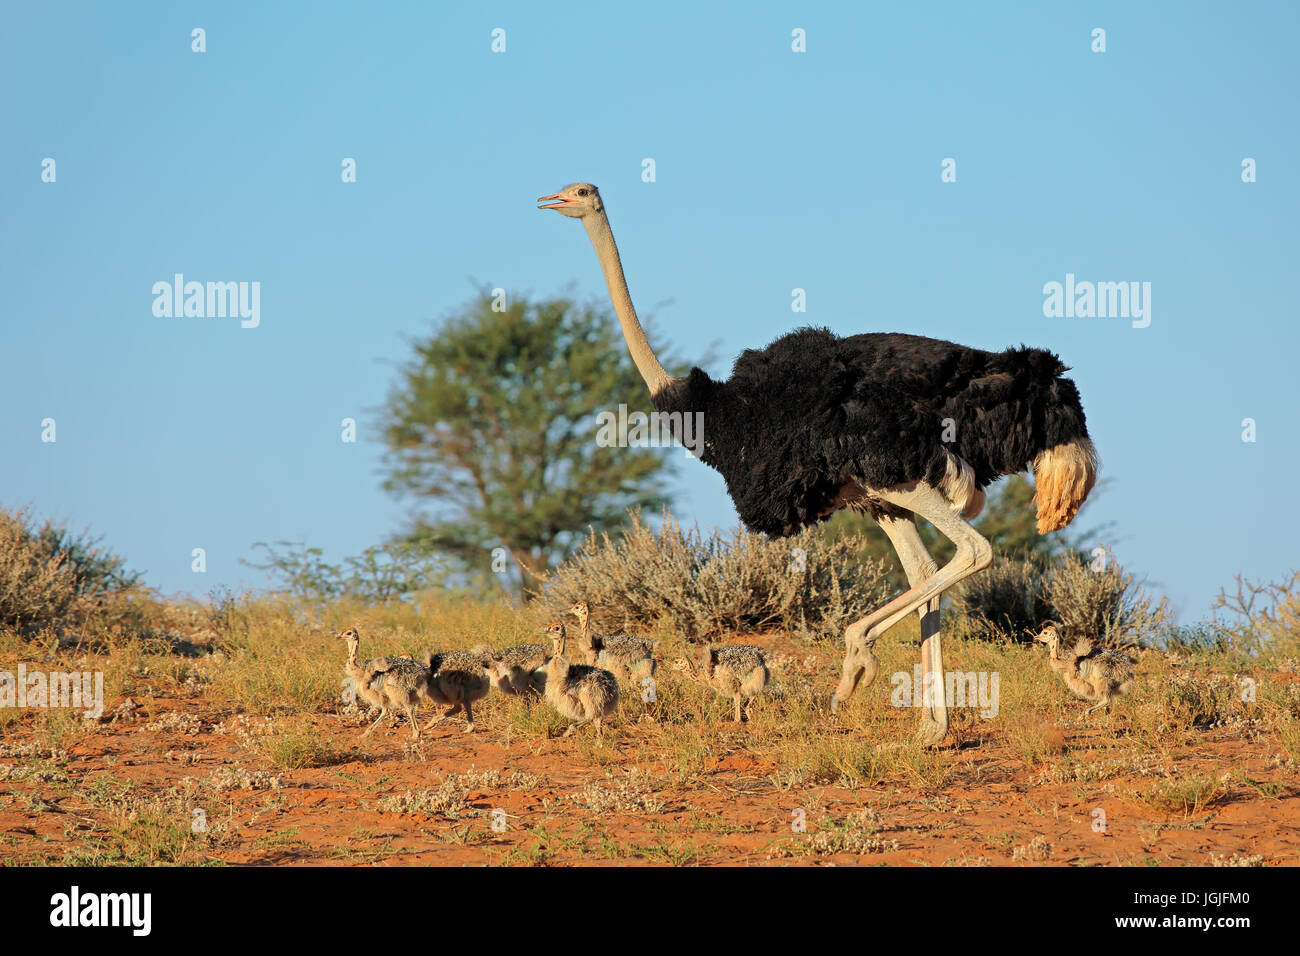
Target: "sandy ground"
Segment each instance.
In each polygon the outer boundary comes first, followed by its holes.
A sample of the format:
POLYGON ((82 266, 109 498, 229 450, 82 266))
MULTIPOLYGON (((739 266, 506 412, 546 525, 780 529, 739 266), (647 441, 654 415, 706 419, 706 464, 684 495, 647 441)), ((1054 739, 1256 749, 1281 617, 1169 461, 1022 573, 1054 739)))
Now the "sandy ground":
MULTIPOLYGON (((470 736, 456 720, 444 721, 412 745, 406 725, 382 728, 363 741, 357 715, 318 714, 292 720, 333 752, 326 767, 280 770, 259 746, 274 723, 244 714, 212 686, 186 695, 155 697, 133 710, 128 707, 52 753, 39 750, 24 726, 13 727, 0 744, 0 861, 29 862, 219 863, 242 865, 692 864, 697 865, 1125 865, 1294 864, 1300 856, 1300 806, 1295 773, 1261 740, 1226 727, 1201 731, 1176 751, 1134 760, 1098 781, 1066 780, 1053 759, 1029 763, 1005 740, 968 731, 941 755, 952 771, 940 786, 910 782, 903 773, 876 786, 806 785, 754 751, 751 724, 709 724, 699 728, 710 747, 690 769, 651 723, 625 717, 600 744, 591 737, 506 736, 507 720, 490 721, 470 736), (1157 779, 1151 767, 1173 761, 1184 773, 1232 774, 1232 784, 1209 806, 1190 812, 1164 812, 1142 798, 1157 779)), ((1120 728, 1079 724, 1042 728, 1053 750, 1065 750, 1080 764, 1110 760, 1120 728)), ((903 710, 889 724, 897 740, 907 739, 915 716, 903 710)), ((831 723, 827 733, 849 734, 831 723)))

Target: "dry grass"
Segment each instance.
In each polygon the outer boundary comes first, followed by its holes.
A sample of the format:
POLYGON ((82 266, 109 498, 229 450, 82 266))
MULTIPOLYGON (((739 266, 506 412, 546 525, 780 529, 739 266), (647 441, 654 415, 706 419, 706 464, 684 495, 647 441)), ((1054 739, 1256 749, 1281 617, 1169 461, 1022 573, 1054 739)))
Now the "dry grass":
POLYGON ((1154 597, 1112 560, 1099 569, 1081 555, 1066 552, 1049 565, 1035 559, 1022 562, 996 559, 987 571, 964 583, 954 594, 954 604, 962 617, 961 630, 972 636, 1027 641, 1052 619, 1071 643, 1083 637, 1110 646, 1162 643, 1168 631, 1171 613, 1166 599, 1154 597))
POLYGON ((1158 810, 1190 816, 1199 813, 1206 808, 1221 802, 1229 795, 1228 775, 1218 777, 1197 772, 1167 777, 1150 790, 1137 795, 1158 810))
POLYGON ((883 602, 886 595, 885 565, 860 559, 861 541, 850 536, 831 543, 815 528, 781 540, 740 531, 702 536, 696 531, 685 531, 668 515, 657 531, 636 515, 618 538, 590 536, 578 554, 542 583, 538 597, 551 616, 559 616, 577 599, 591 604, 593 628, 648 632, 660 627, 698 639, 778 627, 811 638, 838 637, 846 626, 883 602))
MULTIPOLYGON (((839 643, 748 633, 722 636, 771 648, 772 680, 746 724, 732 723, 730 703, 663 666, 658 671, 655 703, 646 705, 632 686, 602 742, 589 733, 559 741, 566 723, 542 702, 492 694, 475 710, 480 730, 456 744, 523 755, 563 754, 561 784, 514 769, 434 771, 437 748, 452 738, 408 746, 404 733, 384 730, 362 742, 358 716, 341 700, 343 649, 333 635, 350 623, 361 627, 365 655, 508 644, 532 637, 543 610, 429 597, 376 609, 342 604, 321 611, 277 599, 235 599, 209 615, 196 608, 171 609, 170 641, 134 634, 111 635, 98 650, 39 643, 0 631, 0 654, 53 668, 99 669, 107 675, 104 723, 127 729, 139 747, 184 754, 217 734, 236 744, 238 764, 197 768, 191 784, 144 785, 81 772, 66 756, 95 727, 73 713, 0 711, 0 775, 14 792, 0 797, 0 809, 62 807, 87 819, 74 851, 29 849, 26 859, 94 864, 195 864, 219 858, 238 829, 225 823, 232 813, 274 815, 287 783, 315 771, 316 786, 344 773, 340 760, 397 762, 429 773, 394 787, 379 769, 367 779, 365 805, 378 813, 430 818, 414 822, 455 845, 483 845, 499 862, 525 864, 577 858, 697 863, 729 825, 689 809, 711 787, 723 759, 745 768, 745 787, 786 807, 814 807, 827 791, 883 803, 858 817, 809 809, 807 833, 774 832, 764 843, 773 859, 880 858, 918 839, 884 825, 891 794, 934 803, 939 819, 951 811, 950 795, 1005 780, 1011 766, 1043 786, 1075 787, 1084 801, 1126 795, 1158 824, 1221 810, 1238 802, 1290 800, 1300 734, 1300 685, 1290 644, 1290 596, 1252 627, 1253 654, 1225 642, 1141 652, 1134 691, 1108 714, 1081 715, 1084 707, 1049 670, 1043 649, 974 637, 950 611, 945 620, 945 658, 949 670, 999 675, 997 716, 981 717, 978 706, 952 710, 952 746, 933 750, 912 743, 917 708, 893 705, 893 678, 913 673, 918 625, 911 617, 877 644, 881 665, 876 685, 860 689, 838 716, 829 715, 826 699, 838 676, 839 643), (1261 744, 1276 759, 1276 778, 1228 778, 1195 758, 1198 742, 1217 729, 1261 744), (492 834, 484 806, 511 805, 509 836, 492 834), (636 820, 636 839, 604 839, 601 825, 610 820, 636 820), (194 833, 188 816, 202 805, 210 829, 194 833), (176 652, 179 647, 203 647, 198 657, 176 652), (117 711, 128 696, 137 709, 117 711)), ((994 861, 1062 862, 1063 851, 1027 832, 997 846, 994 861)), ((355 862, 384 861, 394 852, 379 836, 348 851, 355 862)), ((662 658, 672 658, 694 634, 659 623, 662 658)))
POLYGON ((312 728, 301 726, 262 739, 261 745, 266 758, 279 769, 290 770, 330 766, 342 761, 343 755, 337 751, 312 728))

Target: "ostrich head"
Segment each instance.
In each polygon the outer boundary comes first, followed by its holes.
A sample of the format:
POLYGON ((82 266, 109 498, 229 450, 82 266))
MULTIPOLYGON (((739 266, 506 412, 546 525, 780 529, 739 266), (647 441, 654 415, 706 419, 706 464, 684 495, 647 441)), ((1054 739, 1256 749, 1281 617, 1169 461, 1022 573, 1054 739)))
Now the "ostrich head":
POLYGON ((708 678, 712 678, 713 668, 713 651, 711 643, 707 642, 701 647, 699 663, 693 662, 688 656, 679 656, 673 661, 672 671, 683 672, 688 676, 695 677, 700 674, 708 678))
POLYGON ((577 601, 569 608, 567 613, 576 617, 579 621, 580 625, 585 626, 589 618, 589 607, 586 601, 577 601))
POLYGON ((597 187, 590 183, 575 183, 566 187, 557 193, 539 198, 538 203, 551 203, 547 205, 540 205, 539 208, 553 210, 572 218, 583 218, 589 214, 603 212, 603 205, 597 187))
POLYGON ((1039 634, 1035 636, 1034 641, 1046 644, 1049 648, 1054 650, 1059 646, 1060 638, 1055 624, 1049 623, 1043 627, 1039 634))
POLYGON ((552 647, 552 657, 562 657, 564 652, 566 640, 566 629, 562 621, 554 621, 543 630, 543 633, 550 639, 552 647))
POLYGON ((349 649, 355 649, 359 644, 360 639, 359 635, 359 631, 354 625, 341 632, 336 637, 339 639, 347 641, 349 649))

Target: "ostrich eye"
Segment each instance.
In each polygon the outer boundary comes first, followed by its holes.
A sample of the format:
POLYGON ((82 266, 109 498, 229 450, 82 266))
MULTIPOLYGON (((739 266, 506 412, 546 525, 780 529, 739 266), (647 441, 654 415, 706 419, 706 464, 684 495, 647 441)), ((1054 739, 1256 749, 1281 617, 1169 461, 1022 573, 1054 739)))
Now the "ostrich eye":
POLYGON ((588 189, 582 188, 577 191, 577 195, 580 197, 585 197, 588 193, 588 189))

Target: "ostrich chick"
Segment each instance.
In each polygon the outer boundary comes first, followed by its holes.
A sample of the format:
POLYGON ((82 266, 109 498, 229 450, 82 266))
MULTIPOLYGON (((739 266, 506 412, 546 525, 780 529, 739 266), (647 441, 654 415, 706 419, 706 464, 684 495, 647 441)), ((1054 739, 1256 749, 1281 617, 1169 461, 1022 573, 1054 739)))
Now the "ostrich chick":
POLYGON ((642 677, 653 677, 656 669, 656 662, 653 657, 653 641, 628 635, 598 636, 592 635, 589 628, 590 610, 587 601, 577 601, 567 612, 578 619, 583 648, 589 665, 605 668, 622 678, 629 679, 634 675, 642 677))
POLYGON ((1090 639, 1080 639, 1071 649, 1064 648, 1061 637, 1055 625, 1047 624, 1034 640, 1046 644, 1050 650, 1049 664, 1063 679, 1068 688, 1077 695, 1095 703, 1083 713, 1088 714, 1100 708, 1109 709, 1111 703, 1116 697, 1128 693, 1133 685, 1135 660, 1117 649, 1096 647, 1090 639))
MULTIPOLYGON (((706 643, 698 667, 685 657, 679 657, 674 661, 673 670, 686 673, 690 678, 703 682, 721 696, 734 698, 736 722, 742 722, 742 701, 761 693, 768 683, 770 675, 763 652, 760 648, 748 645, 728 645, 715 649, 706 643)), ((746 704, 745 717, 750 708, 746 704)))
POLYGON ((545 630, 552 641, 552 652, 547 661, 545 695, 546 699, 560 714, 574 722, 564 731, 566 737, 588 723, 595 723, 597 736, 603 736, 603 719, 616 715, 619 704, 619 682, 611 672, 594 666, 570 664, 565 657, 566 633, 563 623, 556 621, 545 630))
POLYGON ((489 662, 488 670, 493 684, 501 693, 509 695, 541 695, 545 689, 545 667, 550 648, 542 644, 521 644, 488 652, 489 662))
POLYGON ((466 720, 465 732, 472 732, 475 727, 471 704, 487 695, 491 685, 485 656, 457 651, 435 653, 426 650, 421 662, 428 671, 428 695, 434 703, 450 708, 441 715, 434 717, 425 725, 427 729, 463 709, 466 720))
POLYGON ((360 636, 357 627, 350 627, 337 636, 347 642, 348 656, 345 666, 346 673, 354 682, 358 697, 380 712, 378 717, 362 735, 367 737, 395 708, 404 711, 412 725, 412 739, 418 739, 419 731, 414 716, 414 709, 422 699, 428 699, 427 688, 429 671, 408 657, 381 657, 362 663, 358 656, 360 636))

